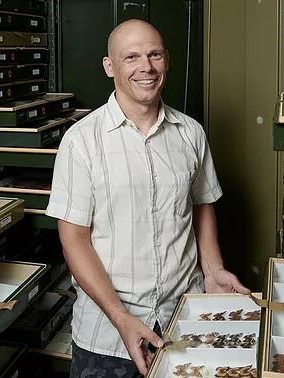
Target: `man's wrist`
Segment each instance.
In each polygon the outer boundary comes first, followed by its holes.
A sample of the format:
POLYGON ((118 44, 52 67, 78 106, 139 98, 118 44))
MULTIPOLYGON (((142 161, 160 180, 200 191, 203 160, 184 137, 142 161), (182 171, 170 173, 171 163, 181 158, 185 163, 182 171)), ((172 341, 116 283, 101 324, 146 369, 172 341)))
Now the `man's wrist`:
POLYGON ((125 307, 121 307, 114 310, 112 310, 112 312, 109 316, 109 318, 114 326, 117 328, 119 328, 119 325, 124 323, 126 318, 128 314, 127 309, 126 311, 125 307))
POLYGON ((218 272, 225 269, 224 266, 223 262, 221 262, 217 264, 206 264, 206 268, 202 270, 205 276, 209 276, 218 274, 218 272))

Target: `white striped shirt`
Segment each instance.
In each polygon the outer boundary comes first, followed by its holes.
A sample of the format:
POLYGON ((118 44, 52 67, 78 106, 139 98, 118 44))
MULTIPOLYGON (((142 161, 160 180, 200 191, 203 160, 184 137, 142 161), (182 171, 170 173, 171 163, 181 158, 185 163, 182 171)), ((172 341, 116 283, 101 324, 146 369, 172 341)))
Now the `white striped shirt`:
MULTIPOLYGON (((92 242, 119 296, 129 312, 137 316, 152 329, 157 319, 163 331, 181 294, 187 291, 196 292, 203 292, 203 279, 200 269, 197 265, 197 250, 192 224, 192 204, 215 202, 222 194, 216 175, 205 134, 201 126, 194 120, 162 103, 157 122, 145 137, 132 122, 125 117, 116 101, 113 93, 106 104, 91 113, 71 127, 64 135, 56 158, 51 195, 46 214, 75 224, 92 227, 92 242)), ((109 320, 93 301, 74 282, 78 295, 73 310, 72 332, 74 341, 82 348, 98 353, 126 358, 129 356, 117 331, 109 320)))

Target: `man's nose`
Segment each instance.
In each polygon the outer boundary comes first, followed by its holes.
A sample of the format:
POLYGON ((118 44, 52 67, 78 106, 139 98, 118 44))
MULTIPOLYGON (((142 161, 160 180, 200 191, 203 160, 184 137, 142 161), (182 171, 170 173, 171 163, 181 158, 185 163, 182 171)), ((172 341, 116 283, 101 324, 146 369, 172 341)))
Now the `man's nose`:
POLYGON ((151 71, 153 66, 152 65, 151 59, 150 58, 146 56, 147 57, 142 57, 141 61, 140 64, 141 62, 140 69, 142 71, 151 71))

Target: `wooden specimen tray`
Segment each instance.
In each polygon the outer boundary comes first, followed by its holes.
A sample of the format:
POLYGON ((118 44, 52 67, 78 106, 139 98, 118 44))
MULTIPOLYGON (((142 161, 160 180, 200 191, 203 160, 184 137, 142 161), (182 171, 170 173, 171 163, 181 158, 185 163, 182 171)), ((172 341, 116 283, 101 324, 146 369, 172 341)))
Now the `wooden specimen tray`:
POLYGON ((164 336, 165 345, 157 351, 146 378, 171 378, 186 373, 190 376, 197 376, 209 378, 215 377, 217 369, 225 371, 231 369, 246 369, 255 374, 257 362, 257 349, 260 319, 260 308, 250 297, 239 294, 184 294, 177 305, 164 336))
POLYGON ((263 326, 261 330, 261 345, 262 355, 261 378, 283 378, 284 374, 284 258, 270 258, 269 261, 267 279, 267 285, 266 289, 267 293, 267 305, 264 312, 263 326))

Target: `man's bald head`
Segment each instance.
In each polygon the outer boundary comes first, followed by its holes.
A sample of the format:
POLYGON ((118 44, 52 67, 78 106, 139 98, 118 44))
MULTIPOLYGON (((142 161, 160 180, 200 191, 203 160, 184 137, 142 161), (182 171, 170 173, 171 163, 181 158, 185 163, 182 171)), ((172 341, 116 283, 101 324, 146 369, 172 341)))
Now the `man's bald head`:
POLYGON ((156 28, 147 22, 142 20, 136 19, 131 19, 126 21, 125 21, 115 27, 109 36, 108 41, 108 56, 111 58, 114 54, 120 41, 124 38, 130 34, 135 32, 143 34, 143 31, 150 31, 159 37, 162 46, 165 46, 161 35, 156 28))

